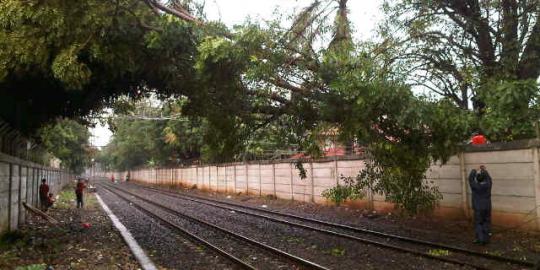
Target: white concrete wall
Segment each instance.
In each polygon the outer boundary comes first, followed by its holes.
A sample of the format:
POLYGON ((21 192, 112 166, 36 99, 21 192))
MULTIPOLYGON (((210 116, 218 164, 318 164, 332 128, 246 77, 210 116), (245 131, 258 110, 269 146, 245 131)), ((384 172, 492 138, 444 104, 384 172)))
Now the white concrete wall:
MULTIPOLYGON (((493 224, 524 229, 540 229, 540 171, 539 150, 535 147, 528 148, 491 151, 480 151, 466 152, 453 157, 445 164, 433 164, 428 170, 426 175, 428 183, 437 186, 443 197, 434 214, 450 218, 471 218, 470 200, 471 194, 467 179, 470 170, 482 164, 486 166, 493 179, 492 201, 493 205, 493 224)), ((299 174, 293 163, 288 161, 271 163, 226 164, 215 166, 188 167, 169 169, 145 169, 130 172, 132 180, 153 184, 198 186, 198 188, 223 192, 246 193, 263 196, 274 195, 279 198, 307 202, 328 203, 321 193, 339 183, 342 176, 356 176, 365 166, 364 160, 330 160, 332 161, 306 162, 303 165, 307 175, 306 179, 300 179, 299 174)), ((384 195, 368 193, 366 198, 349 204, 365 207, 372 207, 378 210, 392 210, 394 205, 385 201, 384 195)), ((0 166, 0 178, 6 169, 0 166)))
POLYGON ((26 219, 26 213, 21 202, 25 202, 36 207, 40 204, 38 198, 39 186, 42 178, 47 179, 49 185, 52 193, 57 194, 61 189, 73 176, 57 169, 45 167, 10 156, 0 153, 0 234, 9 230, 16 230, 26 219))
MULTIPOLYGON (((342 176, 355 176, 364 166, 363 160, 340 160, 327 162, 307 162, 303 165, 306 172, 306 179, 301 179, 294 163, 285 162, 279 163, 229 164, 217 166, 195 166, 179 168, 159 169, 144 169, 131 171, 131 179, 151 184, 196 186, 200 188, 222 192, 241 193, 248 193, 258 195, 274 195, 279 198, 296 200, 308 202, 323 202, 327 200, 320 194, 325 190, 334 186, 342 176)), ((111 172, 100 174, 109 178, 114 174, 116 179, 124 179, 126 172, 111 172)))
POLYGON ((10 182, 10 163, 4 163, 0 162, 0 233, 8 229, 9 220, 9 216, 10 188, 9 190, 10 182))

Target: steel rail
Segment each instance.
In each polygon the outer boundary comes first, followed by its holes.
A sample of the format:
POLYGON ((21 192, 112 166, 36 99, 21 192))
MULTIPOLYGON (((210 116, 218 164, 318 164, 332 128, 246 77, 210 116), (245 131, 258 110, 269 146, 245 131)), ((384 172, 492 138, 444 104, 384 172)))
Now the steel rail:
MULTIPOLYGON (((160 203, 150 200, 139 195, 123 189, 116 187, 112 187, 113 188, 120 191, 128 194, 152 205, 154 205, 166 211, 171 213, 196 222, 207 226, 225 233, 229 235, 247 242, 266 250, 300 264, 310 268, 311 269, 325 270, 329 270, 329 268, 320 265, 292 254, 271 246, 265 244, 252 239, 229 230, 210 223, 195 217, 190 216, 173 209, 160 203)), ((108 184, 104 184, 110 188, 111 188, 108 184)))
POLYGON ((167 220, 148 210, 133 202, 107 187, 100 185, 101 187, 115 195, 125 201, 129 203, 147 215, 164 223, 178 231, 194 241, 199 242, 220 254, 226 258, 241 266, 244 269, 256 270, 256 268, 224 250, 199 237, 198 236, 167 220))
MULTIPOLYGON (((292 218, 303 221, 315 223, 331 227, 352 231, 358 233, 371 234, 380 237, 391 238, 414 244, 428 246, 435 248, 443 249, 464 254, 516 265, 528 267, 535 267, 534 263, 529 261, 516 259, 493 254, 479 252, 458 247, 402 236, 355 227, 347 225, 331 222, 290 214, 283 213, 265 209, 261 209, 213 199, 192 195, 164 190, 156 188, 137 185, 136 186, 155 191, 167 195, 204 204, 211 205, 220 208, 239 212, 250 215, 277 221, 277 222, 286 223, 296 226, 303 226, 303 227, 351 239, 359 240, 358 237, 333 231, 327 230, 283 220, 268 216, 248 212, 233 208, 213 204, 209 202, 228 205, 239 208, 247 209, 253 211, 264 212, 280 216, 292 218)), ((430 257, 438 260, 445 259, 440 257, 427 254, 430 257)), ((466 263, 468 266, 472 266, 466 263)))

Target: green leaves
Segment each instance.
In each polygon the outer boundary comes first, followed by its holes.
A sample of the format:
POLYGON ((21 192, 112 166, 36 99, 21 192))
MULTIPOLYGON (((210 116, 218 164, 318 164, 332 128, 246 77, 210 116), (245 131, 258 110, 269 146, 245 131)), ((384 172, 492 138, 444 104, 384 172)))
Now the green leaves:
POLYGON ((61 165, 65 168, 75 173, 79 174, 83 172, 85 168, 89 163, 91 156, 91 151, 89 143, 90 134, 86 126, 80 124, 74 120, 60 119, 57 122, 44 127, 40 131, 40 137, 45 148, 57 158, 61 160, 61 165))
POLYGON ((232 53, 234 53, 234 49, 236 49, 230 41, 222 37, 209 37, 204 40, 199 46, 199 55, 198 60, 195 66, 198 71, 204 71, 206 63, 217 63, 222 60, 227 61, 228 57, 232 56, 232 53))
POLYGON ((189 117, 183 113, 185 99, 162 101, 158 101, 153 98, 144 98, 136 101, 123 98, 116 102, 115 111, 116 118, 110 120, 111 124, 115 126, 111 143, 100 152, 97 160, 109 169, 120 170, 127 170, 141 166, 157 166, 176 165, 200 158, 203 138, 203 121, 197 117, 189 117), (151 119, 140 119, 142 115, 151 119))
POLYGON ((356 182, 354 178, 348 177, 341 177, 343 184, 339 184, 332 188, 325 190, 321 195, 334 203, 339 206, 342 203, 348 200, 353 200, 360 199, 364 198, 366 194, 362 189, 358 187, 358 183, 356 182))
POLYGON ((189 92, 194 80, 194 61, 199 32, 193 30, 189 24, 162 14, 154 14, 142 0, 123 0, 115 2, 92 0, 77 1, 65 0, 37 1, 4 0, 0 2, 0 93, 1 97, 0 116, 30 135, 41 126, 57 117, 77 117, 97 111, 115 98, 123 94, 135 96, 145 89, 157 89, 164 95, 189 92))
POLYGON ((66 88, 79 90, 83 88, 83 86, 89 82, 91 74, 90 70, 86 64, 80 62, 78 58, 79 49, 76 46, 66 49, 56 56, 53 62, 52 67, 53 76, 66 85, 66 88))
POLYGON ((529 138, 534 136, 534 125, 540 117, 539 97, 540 89, 538 83, 534 80, 518 80, 514 81, 505 81, 491 82, 482 89, 479 96, 480 99, 487 104, 481 113, 479 124, 480 129, 487 135, 490 140, 509 140, 525 138, 529 138))
POLYGON ((366 168, 355 178, 350 178, 348 186, 339 186, 327 191, 328 198, 337 201, 351 199, 352 194, 361 193, 368 190, 385 196, 386 200, 394 203, 406 213, 412 214, 431 209, 436 206, 441 197, 437 189, 429 185, 425 180, 425 172, 433 161, 440 160, 444 162, 457 151, 457 144, 467 138, 470 126, 474 124, 471 113, 461 110, 447 100, 434 101, 415 96, 407 84, 386 77, 378 59, 359 53, 356 59, 351 59, 343 63, 357 63, 342 66, 336 69, 338 75, 332 79, 330 85, 333 91, 324 96, 322 107, 324 119, 331 119, 339 125, 342 138, 355 138, 364 147, 368 155, 366 168))

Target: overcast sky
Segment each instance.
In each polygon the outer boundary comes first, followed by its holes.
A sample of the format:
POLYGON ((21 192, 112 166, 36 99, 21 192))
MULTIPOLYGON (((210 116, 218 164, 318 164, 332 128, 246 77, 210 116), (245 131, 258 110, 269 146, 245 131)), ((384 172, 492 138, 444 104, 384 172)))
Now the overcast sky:
MULTIPOLYGON (((219 20, 230 26, 244 22, 247 17, 255 20, 260 19, 271 19, 276 8, 288 14, 295 10, 297 11, 304 7, 308 6, 313 0, 206 0, 205 11, 209 20, 219 20)), ((380 7, 382 0, 349 0, 350 19, 355 30, 355 38, 358 40, 366 40, 374 36, 374 31, 377 24, 382 18, 380 7)), ((112 134, 106 126, 99 125, 91 130, 92 136, 91 143, 96 146, 103 146, 108 143, 112 134)))

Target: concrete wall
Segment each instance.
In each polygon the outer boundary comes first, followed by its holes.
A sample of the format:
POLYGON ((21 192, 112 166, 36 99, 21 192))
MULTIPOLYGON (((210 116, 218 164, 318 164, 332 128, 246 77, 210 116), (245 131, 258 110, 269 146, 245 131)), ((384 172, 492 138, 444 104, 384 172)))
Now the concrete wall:
MULTIPOLYGON (((437 186, 443 197, 434 213, 445 218, 462 219, 472 217, 471 202, 471 193, 467 180, 470 170, 482 164, 486 166, 493 179, 492 199, 493 205, 492 219, 494 224, 501 226, 540 230, 540 141, 534 140, 508 144, 495 144, 482 147, 466 147, 462 153, 452 157, 445 165, 433 164, 427 171, 427 183, 437 186)), ((354 176, 365 167, 364 160, 344 160, 311 161, 303 164, 307 174, 307 179, 300 179, 292 161, 269 162, 240 164, 226 164, 215 166, 207 166, 160 169, 144 169, 131 172, 131 180, 154 184, 183 185, 197 185, 198 188, 223 192, 242 192, 261 196, 274 195, 279 198, 318 203, 329 203, 321 195, 323 191, 336 185, 342 176, 354 176)), ((365 199, 349 203, 356 206, 373 208, 382 211, 393 209, 393 204, 386 202, 384 196, 368 192, 365 199)), ((116 173, 116 179, 123 177, 126 173, 116 173)), ((8 169, 0 168, 0 174, 8 169)))
POLYGON ((26 220, 26 212, 22 205, 22 201, 37 207, 39 206, 38 191, 41 178, 47 179, 52 193, 57 194, 66 183, 75 176, 60 170, 43 166, 0 153, 0 234, 6 231, 15 230, 26 220))
MULTIPOLYGON (((288 162, 278 163, 230 164, 214 166, 197 166, 178 168, 164 168, 136 170, 131 172, 131 179, 152 184, 167 185, 183 185, 192 186, 196 184, 198 188, 220 192, 245 193, 260 195, 274 195, 279 198, 310 202, 326 202, 325 198, 320 194, 325 190, 334 186, 341 176, 353 176, 365 166, 363 160, 337 160, 335 161, 316 161, 304 163, 307 179, 301 179, 293 163, 288 162)), ((110 179, 114 175, 115 179, 125 179, 126 172, 101 173, 101 175, 110 179)))

